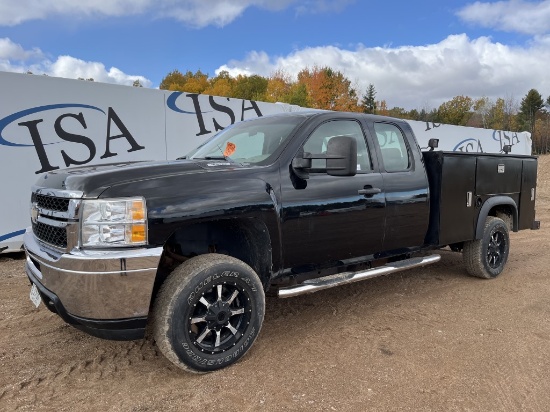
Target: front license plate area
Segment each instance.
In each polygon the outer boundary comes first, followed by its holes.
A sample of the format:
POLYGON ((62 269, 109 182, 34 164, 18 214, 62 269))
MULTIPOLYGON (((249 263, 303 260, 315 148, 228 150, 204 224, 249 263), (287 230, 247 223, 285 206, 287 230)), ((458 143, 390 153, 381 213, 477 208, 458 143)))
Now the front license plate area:
POLYGON ((35 284, 32 284, 32 285, 30 293, 30 299, 35 306, 37 308, 38 308, 42 300, 37 288, 35 284))

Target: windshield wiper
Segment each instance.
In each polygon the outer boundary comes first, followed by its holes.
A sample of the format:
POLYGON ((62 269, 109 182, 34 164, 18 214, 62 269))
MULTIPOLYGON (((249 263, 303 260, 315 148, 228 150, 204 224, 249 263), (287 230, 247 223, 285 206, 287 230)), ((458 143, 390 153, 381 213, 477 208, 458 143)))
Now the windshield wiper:
POLYGON ((223 156, 206 156, 202 159, 209 160, 220 160, 231 161, 229 157, 223 156))
POLYGON ((229 156, 207 156, 203 157, 192 157, 193 160, 214 160, 225 161, 229 163, 236 164, 243 166, 243 163, 242 163, 230 158, 229 156))

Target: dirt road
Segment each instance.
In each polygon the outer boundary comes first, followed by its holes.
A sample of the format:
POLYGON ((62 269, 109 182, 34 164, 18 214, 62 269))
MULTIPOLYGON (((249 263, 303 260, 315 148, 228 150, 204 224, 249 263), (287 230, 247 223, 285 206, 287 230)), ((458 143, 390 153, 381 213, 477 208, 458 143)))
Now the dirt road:
POLYGON ((259 338, 250 352, 237 364, 220 372, 204 375, 187 374, 170 365, 148 341, 114 342, 96 339, 66 325, 42 306, 36 310, 28 298, 30 288, 24 272, 23 256, 0 257, 0 410, 81 411, 162 411, 166 410, 229 411, 325 410, 336 411, 548 411, 550 407, 550 256, 548 252, 550 227, 550 155, 540 158, 536 216, 543 222, 541 231, 523 231, 511 235, 511 253, 507 268, 499 278, 489 281, 468 277, 463 269, 460 255, 443 250, 441 262, 429 267, 286 300, 268 298, 264 325, 259 338))

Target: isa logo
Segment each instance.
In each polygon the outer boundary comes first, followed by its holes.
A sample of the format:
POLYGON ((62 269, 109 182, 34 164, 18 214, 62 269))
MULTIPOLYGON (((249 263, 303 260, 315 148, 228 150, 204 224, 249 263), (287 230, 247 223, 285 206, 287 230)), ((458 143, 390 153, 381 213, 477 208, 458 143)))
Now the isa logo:
POLYGON ((108 106, 107 111, 95 106, 75 103, 62 103, 34 107, 14 113, 0 119, 0 145, 15 148, 34 148, 40 164, 40 169, 35 171, 35 175, 65 167, 89 164, 101 153, 98 159, 105 159, 119 155, 111 146, 115 140, 120 139, 125 142, 127 153, 145 149, 145 147, 139 144, 113 108, 108 106))

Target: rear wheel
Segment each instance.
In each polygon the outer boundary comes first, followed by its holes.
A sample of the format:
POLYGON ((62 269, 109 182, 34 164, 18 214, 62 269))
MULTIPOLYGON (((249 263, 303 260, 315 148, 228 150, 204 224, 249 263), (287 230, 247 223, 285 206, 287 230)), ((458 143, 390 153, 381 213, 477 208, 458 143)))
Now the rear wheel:
POLYGON ((207 254, 190 259, 175 269, 164 282, 157 296, 153 311, 153 336, 161 352, 173 363, 183 369, 194 372, 208 372, 228 366, 238 360, 249 350, 259 333, 263 321, 265 306, 265 299, 262 285, 256 273, 242 261, 228 256, 216 254, 207 254))
POLYGON ((496 217, 488 216, 485 223, 483 235, 481 239, 464 242, 463 259, 466 269, 470 275, 482 278, 493 278, 499 275, 503 270, 509 254, 509 232, 508 225, 501 219, 496 217))

